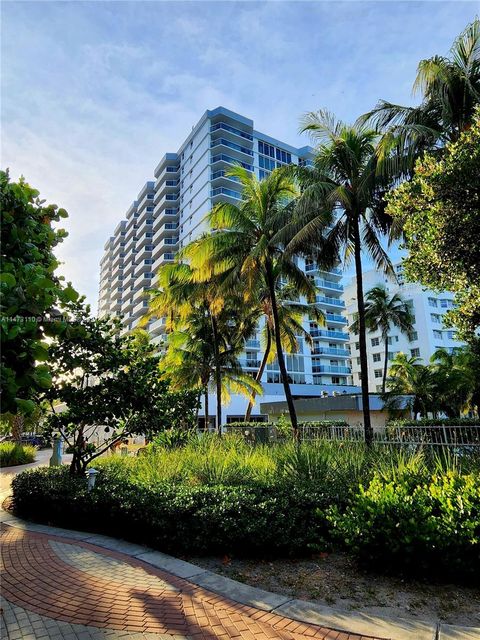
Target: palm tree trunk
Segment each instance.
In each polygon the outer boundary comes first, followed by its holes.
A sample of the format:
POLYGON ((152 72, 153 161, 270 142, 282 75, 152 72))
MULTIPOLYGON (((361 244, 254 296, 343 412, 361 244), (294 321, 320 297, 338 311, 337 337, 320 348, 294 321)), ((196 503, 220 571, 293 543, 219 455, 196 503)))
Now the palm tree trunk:
POLYGON ((215 318, 211 315, 212 328, 214 347, 215 371, 216 402, 216 426, 218 435, 221 435, 222 417, 222 409, 221 404, 222 400, 221 377, 221 370, 219 352, 219 342, 218 329, 215 318))
POLYGON ((206 432, 210 431, 209 430, 209 400, 208 383, 205 387, 204 396, 204 404, 205 422, 204 427, 206 432))
POLYGON ((12 426, 11 428, 13 441, 18 444, 21 444, 21 439, 23 431, 24 423, 24 417, 21 413, 16 413, 12 419, 12 426))
POLYGON ((388 345, 388 336, 384 336, 385 346, 385 358, 383 376, 382 389, 382 393, 384 394, 386 390, 386 383, 388 364, 388 356, 389 352, 388 345))
POLYGON ((369 402, 368 373, 368 365, 366 345, 366 335, 365 308, 363 290, 363 282, 361 256, 361 246, 359 224, 358 217, 356 217, 354 225, 354 246, 358 311, 361 378, 362 399, 365 437, 365 441, 367 445, 371 445, 373 441, 373 430, 371 424, 369 402))
POLYGON ((280 325, 275 290, 275 285, 271 263, 267 260, 266 265, 267 284, 269 291, 274 323, 274 330, 277 354, 277 358, 281 374, 284 390, 289 411, 293 434, 294 439, 298 441, 299 437, 298 424, 296 412, 290 387, 288 380, 287 373, 281 341, 280 325))
MULTIPOLYGON (((260 382, 264 372, 270 352, 271 348, 271 333, 267 323, 267 342, 264 354, 259 368, 256 375, 255 380, 258 382, 260 382)), ((246 411, 244 420, 247 422, 250 420, 251 414, 253 408, 256 395, 256 391, 252 391, 252 399, 250 400, 246 411)))

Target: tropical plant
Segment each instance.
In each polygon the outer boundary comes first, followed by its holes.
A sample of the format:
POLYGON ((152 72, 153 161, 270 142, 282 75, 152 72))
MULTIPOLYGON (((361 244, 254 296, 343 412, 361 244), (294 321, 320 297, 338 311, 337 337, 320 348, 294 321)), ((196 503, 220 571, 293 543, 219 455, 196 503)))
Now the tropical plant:
POLYGON ((420 61, 413 87, 413 93, 422 93, 422 103, 416 107, 407 107, 394 104, 381 100, 374 109, 360 118, 359 122, 363 124, 367 122, 382 132, 386 132, 390 143, 392 138, 396 139, 398 146, 406 152, 410 160, 409 166, 413 170, 414 160, 425 150, 441 149, 448 142, 455 142, 471 124, 474 114, 475 107, 480 101, 480 22, 477 17, 455 40, 450 51, 450 58, 438 55, 420 61))
POLYGON ((259 286, 263 290, 271 310, 276 356, 278 362, 294 435, 298 437, 298 424, 287 372, 282 341, 282 327, 277 296, 278 283, 282 279, 294 286, 298 295, 305 296, 308 302, 314 302, 316 287, 297 265, 292 255, 286 255, 284 242, 279 235, 291 218, 291 203, 298 193, 293 181, 281 171, 275 170, 262 181, 242 167, 235 167, 229 171, 228 175, 238 180, 242 188, 242 199, 239 204, 224 202, 217 203, 206 218, 213 232, 190 244, 185 253, 201 279, 208 281, 213 276, 221 276, 223 291, 233 291, 239 285, 246 303, 255 301, 259 286))
POLYGON ((56 205, 46 205, 39 197, 39 192, 28 185, 22 177, 17 183, 11 183, 7 171, 0 174, 0 197, 2 246, 0 256, 0 267, 1 317, 0 324, 1 346, 1 387, 2 401, 1 412, 14 414, 12 431, 18 441, 21 436, 24 416, 34 413, 39 394, 51 385, 51 371, 48 363, 49 353, 49 340, 67 329, 62 317, 63 309, 79 297, 75 290, 55 273, 59 263, 52 251, 68 234, 62 229, 54 229, 52 225, 67 217, 67 212, 56 205))
POLYGON ((389 390, 384 395, 386 406, 391 410, 395 410, 398 406, 399 396, 410 396, 409 405, 414 415, 419 414, 425 418, 429 412, 435 413, 439 410, 437 382, 433 370, 427 365, 421 364, 421 359, 417 357, 409 357, 400 351, 395 357, 391 363, 387 380, 389 390))
POLYGON ((356 276, 363 412, 366 442, 371 444, 373 437, 369 407, 365 309, 362 268, 362 251, 369 254, 378 268, 391 273, 391 263, 381 243, 381 239, 389 229, 390 219, 384 212, 384 193, 391 184, 392 180, 389 174, 393 167, 378 141, 379 136, 372 130, 360 125, 349 126, 339 121, 330 113, 322 110, 316 113, 309 113, 304 118, 301 131, 308 132, 318 145, 313 167, 295 167, 288 169, 296 175, 301 185, 302 191, 289 225, 284 230, 281 237, 287 243, 287 255, 303 252, 311 255, 321 266, 331 264, 341 256, 346 263, 353 254, 356 276))
POLYGON ((227 402, 230 392, 242 393, 251 399, 253 393, 261 392, 261 386, 253 378, 242 371, 238 358, 243 349, 245 339, 251 335, 256 325, 254 316, 246 306, 242 298, 233 292, 227 297, 220 290, 218 281, 214 278, 199 283, 194 269, 185 263, 177 262, 159 269, 159 288, 152 291, 149 310, 143 321, 153 317, 167 316, 166 328, 169 332, 166 354, 161 365, 166 377, 170 379, 176 388, 188 387, 204 394, 205 424, 207 429, 209 410, 208 396, 211 385, 215 388, 217 405, 216 410, 217 431, 221 434, 222 418, 222 400, 227 402))
MULTIPOLYGON (((382 392, 385 393, 385 389, 387 376, 389 347, 389 331, 392 326, 397 328, 404 333, 410 333, 413 329, 413 317, 409 306, 398 293, 390 296, 387 288, 382 285, 374 287, 367 292, 365 296, 365 319, 366 327, 369 331, 374 332, 380 329, 382 340, 385 346, 383 379, 382 382, 382 392)), ((351 326, 351 331, 358 334, 358 319, 355 319, 351 326)))
POLYGON ((439 407, 451 418, 460 416, 462 412, 467 409, 474 410, 479 405, 480 397, 480 363, 470 348, 465 347, 449 353, 444 349, 439 349, 433 354, 430 365, 436 379, 439 407))
POLYGON ((389 195, 387 211, 392 215, 395 222, 402 229, 406 248, 409 252, 404 262, 406 277, 412 281, 419 281, 428 288, 439 290, 446 289, 455 293, 456 307, 448 312, 447 317, 456 327, 463 339, 471 342, 480 326, 480 239, 480 107, 477 107, 471 127, 461 134, 456 143, 447 145, 440 160, 433 155, 426 155, 417 162, 412 180, 401 185, 389 195))

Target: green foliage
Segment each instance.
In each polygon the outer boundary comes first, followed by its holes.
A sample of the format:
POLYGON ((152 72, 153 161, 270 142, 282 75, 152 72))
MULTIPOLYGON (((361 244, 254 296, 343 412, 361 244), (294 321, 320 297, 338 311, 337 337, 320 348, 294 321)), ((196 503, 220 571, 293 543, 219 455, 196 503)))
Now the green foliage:
POLYGON ((353 554, 370 568, 397 573, 401 572, 445 579, 477 580, 480 569, 480 477, 476 474, 464 475, 453 469, 422 478, 418 468, 407 466, 393 477, 383 477, 377 473, 365 489, 362 485, 348 508, 342 514, 338 508, 332 509, 329 517, 339 538, 353 554))
POLYGON ((480 426, 480 417, 474 418, 443 418, 411 420, 392 420, 387 423, 386 427, 419 426, 480 426))
POLYGON ((405 261, 405 276, 412 281, 420 281, 424 286, 439 290, 445 289, 455 292, 457 308, 449 313, 449 317, 464 338, 471 339, 480 324, 480 174, 480 107, 477 107, 471 126, 462 133, 458 141, 447 145, 444 153, 440 159, 435 155, 426 155, 417 161, 413 179, 401 185, 388 196, 388 212, 402 225, 405 241, 409 254, 405 261))
POLYGON ((105 469, 99 477, 94 491, 87 493, 85 479, 71 479, 64 470, 40 469, 17 476, 13 483, 15 507, 19 514, 76 528, 87 528, 117 535, 119 530, 125 538, 150 545, 171 553, 231 553, 251 555, 302 554, 324 547, 325 520, 318 515, 324 507, 324 498, 319 491, 290 487, 253 485, 233 486, 144 485, 133 482, 105 469))
POLYGON ((187 430, 172 427, 161 432, 155 435, 152 441, 153 448, 158 448, 173 449, 181 447, 187 444, 190 440, 196 436, 196 432, 193 430, 187 430))
POLYGON ((143 434, 151 439, 153 435, 167 428, 190 428, 194 427, 197 393, 190 391, 170 391, 168 381, 160 377, 158 356, 154 355, 154 348, 139 335, 121 336, 119 332, 119 322, 106 318, 91 318, 88 311, 79 304, 65 334, 52 348, 52 365, 54 384, 45 395, 52 404, 53 411, 47 422, 47 433, 59 432, 74 453, 71 468, 71 472, 81 476, 90 461, 103 453, 115 443, 132 434, 143 434), (96 448, 90 440, 98 426, 103 427, 107 436, 104 442, 96 448), (67 408, 57 414, 55 402, 67 408))
POLYGON ((1 319, 0 324, 1 346, 1 368, 2 412, 18 413, 28 415, 35 411, 37 395, 51 385, 51 371, 47 362, 49 355, 48 339, 62 334, 67 328, 62 316, 62 310, 79 297, 71 285, 64 286, 63 278, 54 275, 59 263, 52 251, 67 235, 63 229, 54 229, 52 225, 67 217, 66 211, 54 205, 45 205, 39 198, 39 192, 31 187, 21 178, 18 183, 11 183, 7 171, 0 173, 0 196, 2 248, 0 265, 1 319))
POLYGON ((20 465, 34 462, 37 449, 31 445, 23 445, 11 442, 0 443, 0 467, 20 465))

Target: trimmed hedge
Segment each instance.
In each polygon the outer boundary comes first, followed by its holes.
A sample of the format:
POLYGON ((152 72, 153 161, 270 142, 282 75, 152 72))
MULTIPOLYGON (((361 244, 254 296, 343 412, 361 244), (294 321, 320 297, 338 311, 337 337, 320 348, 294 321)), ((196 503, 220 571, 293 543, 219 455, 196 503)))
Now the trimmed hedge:
POLYGON ((15 510, 18 515, 64 527, 89 530, 109 534, 152 546, 170 553, 234 553, 238 555, 279 555, 303 554, 327 547, 328 527, 326 516, 327 500, 321 491, 291 486, 199 486, 173 485, 141 486, 104 471, 98 476, 95 489, 88 493, 86 480, 70 477, 67 469, 42 468, 22 473, 12 482, 15 510))
POLYGON ((476 474, 462 475, 452 470, 433 474, 422 482, 413 474, 398 474, 394 480, 375 474, 367 488, 361 487, 343 514, 338 508, 333 508, 328 516, 340 541, 367 567, 389 573, 399 573, 472 582, 477 582, 480 574, 480 477, 476 474))
POLYGON ((413 427, 430 426, 480 426, 480 418, 438 418, 434 419, 426 419, 414 420, 400 419, 388 421, 385 427, 405 427, 409 426, 413 427))

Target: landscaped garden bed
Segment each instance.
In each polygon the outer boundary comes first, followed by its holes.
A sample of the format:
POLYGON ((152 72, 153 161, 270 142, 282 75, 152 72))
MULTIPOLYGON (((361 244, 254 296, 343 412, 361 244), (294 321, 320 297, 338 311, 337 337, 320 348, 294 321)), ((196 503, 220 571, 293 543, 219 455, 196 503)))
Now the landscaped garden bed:
POLYGON ((35 446, 27 444, 20 444, 12 442, 4 442, 0 444, 0 467, 16 466, 34 462, 37 449, 35 446))
POLYGON ((414 575, 433 580, 453 580, 467 584, 476 582, 480 573, 480 478, 478 461, 473 457, 410 451, 380 446, 367 449, 361 444, 318 441, 299 445, 288 443, 271 446, 251 446, 238 437, 230 436, 222 439, 205 437, 176 448, 151 445, 146 454, 136 458, 113 457, 94 462, 100 471, 95 488, 88 493, 86 480, 69 476, 67 469, 41 469, 23 473, 13 481, 15 509, 19 515, 67 527, 93 530, 147 544, 173 554, 205 555, 219 554, 243 558, 272 559, 276 557, 309 558, 318 553, 346 552, 363 567, 393 575, 414 575))

